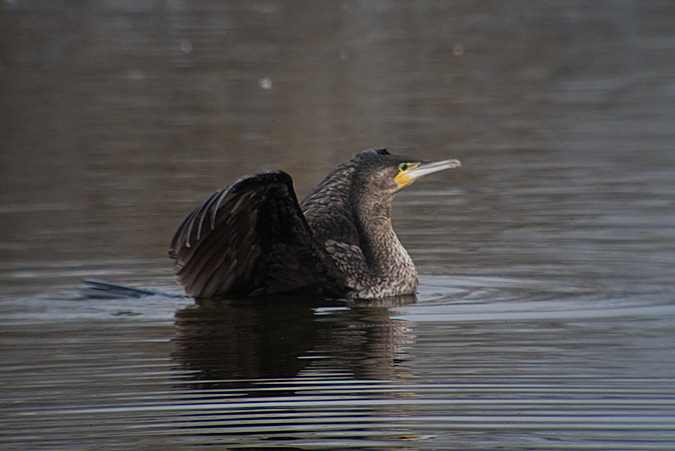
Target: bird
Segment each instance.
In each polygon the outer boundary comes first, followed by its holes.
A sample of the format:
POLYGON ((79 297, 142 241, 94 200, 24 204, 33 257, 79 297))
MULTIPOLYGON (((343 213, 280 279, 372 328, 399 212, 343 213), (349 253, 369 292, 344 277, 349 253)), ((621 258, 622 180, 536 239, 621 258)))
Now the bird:
POLYGON ((462 166, 458 159, 427 161, 392 154, 386 149, 376 148, 362 151, 330 173, 300 204, 296 198, 291 175, 279 170, 242 177, 216 192, 186 218, 173 236, 169 251, 177 281, 184 289, 186 294, 197 299, 282 294, 320 296, 325 298, 374 299, 415 294, 418 284, 418 274, 411 258, 399 240, 392 226, 391 207, 396 193, 425 175, 462 166))

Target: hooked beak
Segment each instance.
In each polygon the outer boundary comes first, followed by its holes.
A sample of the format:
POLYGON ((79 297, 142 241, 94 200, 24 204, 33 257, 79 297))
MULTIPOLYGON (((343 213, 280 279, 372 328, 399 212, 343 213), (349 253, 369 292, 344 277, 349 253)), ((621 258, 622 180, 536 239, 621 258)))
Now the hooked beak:
POLYGON ((443 160, 427 162, 421 162, 416 165, 411 165, 407 170, 402 170, 395 176, 395 181, 401 189, 402 188, 409 185, 419 178, 439 171, 461 167, 460 161, 455 159, 443 160))

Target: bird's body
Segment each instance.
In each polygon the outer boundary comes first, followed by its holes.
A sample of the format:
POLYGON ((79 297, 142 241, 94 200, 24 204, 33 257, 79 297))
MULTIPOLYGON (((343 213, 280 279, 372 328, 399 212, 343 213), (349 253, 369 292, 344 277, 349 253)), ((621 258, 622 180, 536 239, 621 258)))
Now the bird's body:
POLYGON ((241 178, 215 194, 185 220, 172 239, 170 254, 176 261, 174 267, 179 282, 189 295, 197 298, 265 293, 298 293, 330 297, 377 298, 415 293, 417 285, 417 274, 412 260, 398 239, 391 225, 390 211, 395 192, 421 176, 441 170, 460 166, 457 160, 422 162, 409 158, 391 155, 385 149, 373 149, 360 153, 327 176, 299 206, 293 189, 291 177, 283 171, 277 171, 241 178))

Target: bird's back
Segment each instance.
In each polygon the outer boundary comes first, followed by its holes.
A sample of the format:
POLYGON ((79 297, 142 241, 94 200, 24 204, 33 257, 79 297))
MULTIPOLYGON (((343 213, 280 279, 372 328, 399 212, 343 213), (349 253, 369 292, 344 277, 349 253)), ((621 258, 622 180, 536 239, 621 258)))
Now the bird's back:
POLYGON ((386 149, 368 149, 358 154, 348 161, 342 164, 331 173, 318 185, 312 191, 301 203, 301 210, 319 242, 324 243, 329 240, 345 243, 354 246, 359 246, 359 235, 356 225, 352 203, 350 196, 353 180, 353 175, 361 161, 375 155, 390 155, 386 149))
POLYGON ((301 204, 302 211, 309 225, 318 241, 323 243, 327 240, 335 240, 357 245, 359 241, 358 234, 349 201, 350 177, 351 167, 344 165, 332 173, 307 196, 301 204))

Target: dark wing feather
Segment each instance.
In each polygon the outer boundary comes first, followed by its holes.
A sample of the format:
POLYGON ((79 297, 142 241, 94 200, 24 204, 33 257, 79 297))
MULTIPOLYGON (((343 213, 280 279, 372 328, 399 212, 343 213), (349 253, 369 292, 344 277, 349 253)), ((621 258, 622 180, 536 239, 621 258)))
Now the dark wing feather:
POLYGON ((179 282, 190 296, 207 297, 250 294, 257 291, 276 292, 305 292, 315 294, 339 294, 343 281, 332 260, 322 246, 318 245, 300 209, 293 189, 291 177, 286 172, 276 171, 242 178, 211 196, 203 205, 192 212, 176 232, 170 246, 170 256, 175 259, 174 269, 179 282))

